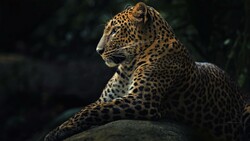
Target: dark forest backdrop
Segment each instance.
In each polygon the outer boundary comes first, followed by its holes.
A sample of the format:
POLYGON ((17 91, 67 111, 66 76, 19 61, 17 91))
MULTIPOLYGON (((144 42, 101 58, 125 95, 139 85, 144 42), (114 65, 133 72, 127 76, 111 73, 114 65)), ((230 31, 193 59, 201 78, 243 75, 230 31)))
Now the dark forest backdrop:
MULTIPOLYGON (((16 0, 1 0, 0 5, 0 122, 0 140, 16 141, 25 140, 35 141, 40 140, 43 135, 56 125, 83 106, 97 99, 101 92, 105 84, 111 76, 114 70, 107 67, 95 51, 96 46, 101 35, 106 21, 129 5, 133 5, 139 1, 133 0, 29 0, 24 1, 16 0)), ((250 89, 250 77, 249 73, 250 69, 250 42, 249 38, 250 28, 250 1, 246 0, 149 0, 144 1, 158 10, 172 26, 177 35, 180 39, 189 49, 196 60, 201 61, 212 62, 225 70, 237 81, 244 91, 248 93, 250 89)))

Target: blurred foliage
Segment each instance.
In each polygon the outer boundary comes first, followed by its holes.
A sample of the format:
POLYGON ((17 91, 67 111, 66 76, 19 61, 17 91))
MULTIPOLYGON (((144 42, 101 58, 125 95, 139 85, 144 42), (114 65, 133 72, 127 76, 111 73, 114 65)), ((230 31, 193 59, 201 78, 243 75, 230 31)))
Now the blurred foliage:
MULTIPOLYGON (((0 140, 39 140, 43 134, 47 132, 50 127, 46 126, 51 120, 64 111, 71 108, 83 106, 95 100, 100 94, 102 89, 109 78, 112 74, 113 70, 107 69, 100 57, 95 52, 95 48, 101 35, 105 24, 109 19, 128 5, 133 5, 139 1, 132 0, 56 0, 52 1, 46 0, 28 0, 24 1, 12 0, 1 0, 0 5, 0 102, 1 111, 0 115, 2 128, 0 134, 0 140)), ((208 1, 202 0, 145 0, 144 2, 158 10, 173 28, 180 40, 187 46, 191 53, 197 61, 204 61, 211 62, 226 70, 240 85, 247 93, 250 89, 250 59, 248 55, 250 52, 250 2, 247 0, 212 0, 208 1)))

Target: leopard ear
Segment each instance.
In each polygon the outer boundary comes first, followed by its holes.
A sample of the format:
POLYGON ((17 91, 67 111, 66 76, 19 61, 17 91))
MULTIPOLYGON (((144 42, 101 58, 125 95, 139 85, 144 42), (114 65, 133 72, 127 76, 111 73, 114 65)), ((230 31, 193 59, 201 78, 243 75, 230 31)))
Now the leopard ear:
POLYGON ((135 22, 142 23, 146 23, 148 20, 147 5, 142 2, 140 2, 136 4, 133 9, 131 15, 131 19, 135 21, 135 22))

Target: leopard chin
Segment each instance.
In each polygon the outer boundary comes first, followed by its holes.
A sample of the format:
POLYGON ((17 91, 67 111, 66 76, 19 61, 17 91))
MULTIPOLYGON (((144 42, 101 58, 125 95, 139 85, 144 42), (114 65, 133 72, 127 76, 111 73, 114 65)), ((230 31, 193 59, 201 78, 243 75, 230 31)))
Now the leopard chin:
POLYGON ((116 64, 112 61, 105 61, 105 64, 109 67, 115 67, 119 65, 117 64, 116 64))

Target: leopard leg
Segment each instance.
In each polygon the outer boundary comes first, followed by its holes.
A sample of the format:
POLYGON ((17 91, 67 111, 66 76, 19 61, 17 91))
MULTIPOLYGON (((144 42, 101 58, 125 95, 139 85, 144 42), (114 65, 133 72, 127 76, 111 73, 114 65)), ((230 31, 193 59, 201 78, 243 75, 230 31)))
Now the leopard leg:
POLYGON ((45 137, 44 141, 57 141, 62 140, 72 135, 80 132, 87 129, 92 126, 95 125, 99 125, 112 121, 122 119, 148 119, 152 120, 161 118, 160 117, 160 115, 158 111, 159 103, 155 102, 152 102, 156 100, 152 100, 148 101, 149 100, 144 99, 142 95, 129 94, 129 95, 119 98, 112 100, 111 102, 103 103, 96 104, 92 106, 88 106, 76 114, 71 118, 58 127, 52 131, 45 137))

